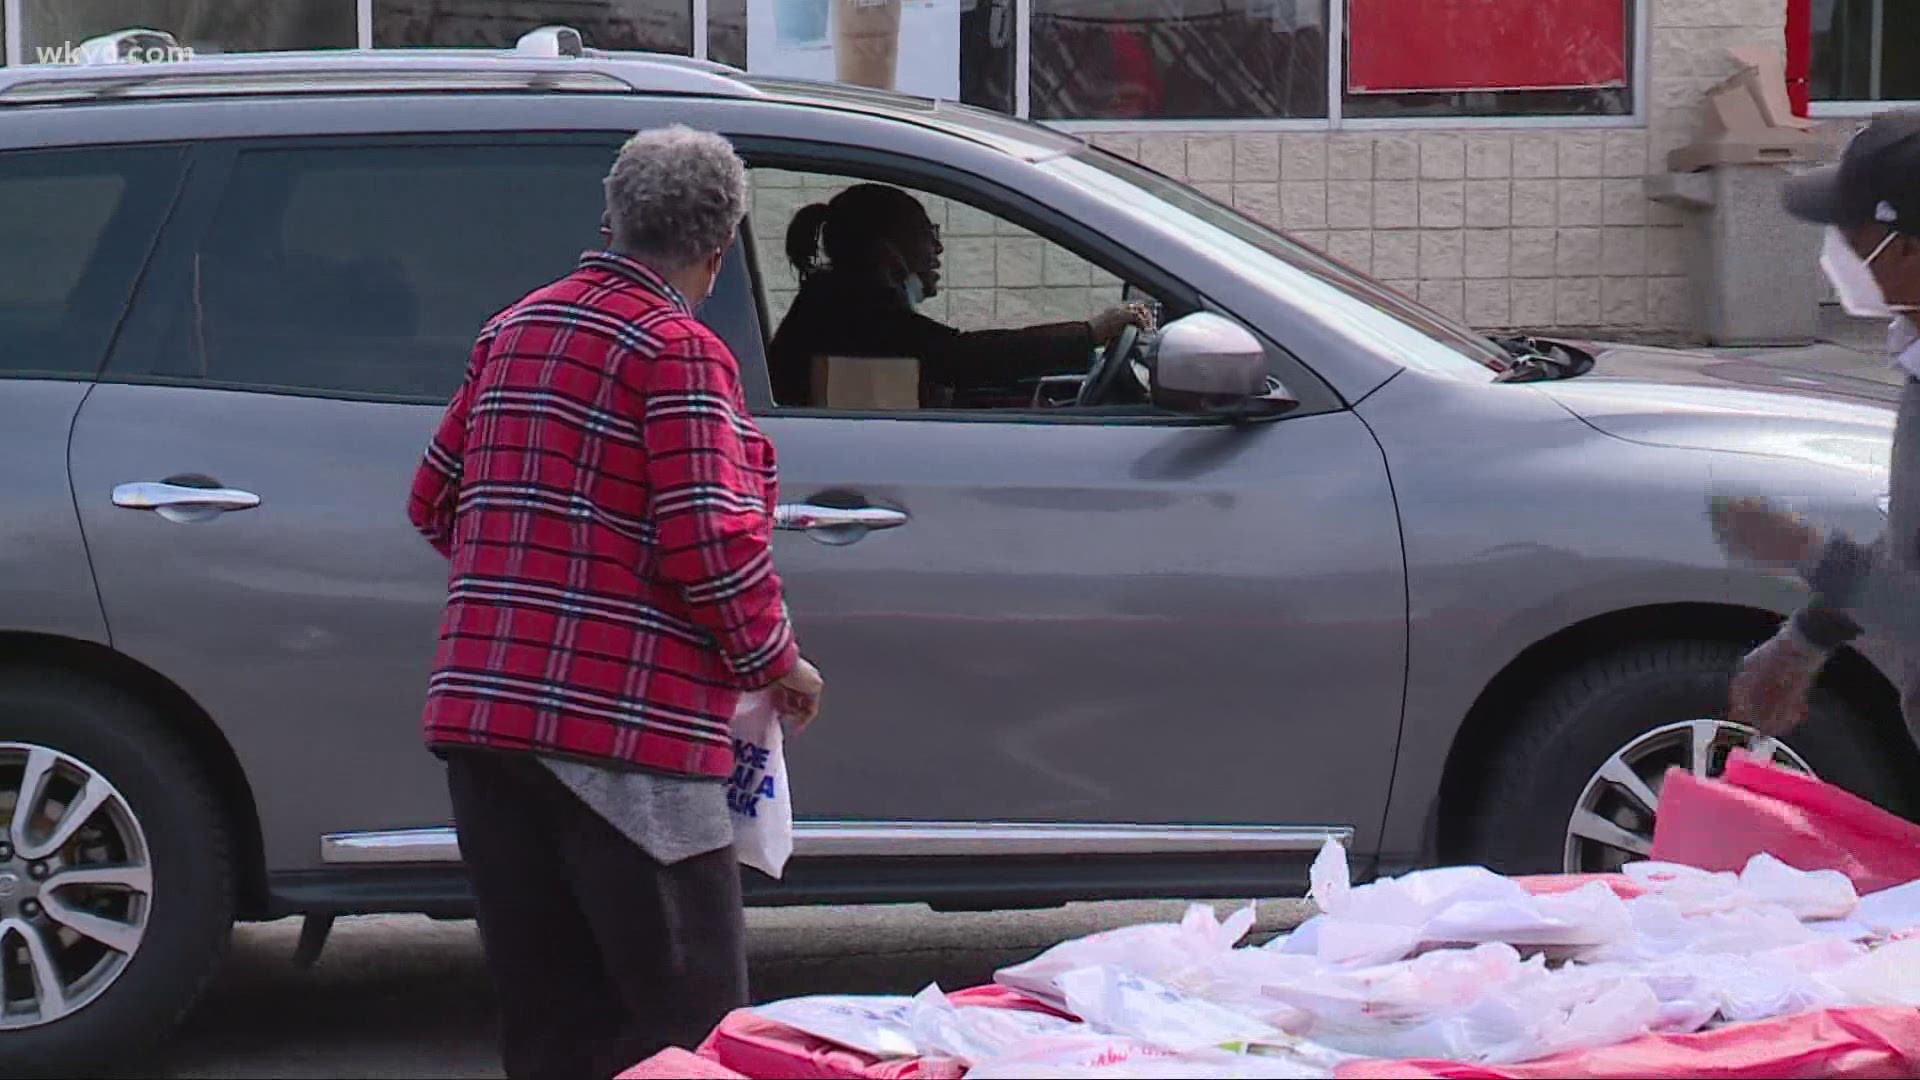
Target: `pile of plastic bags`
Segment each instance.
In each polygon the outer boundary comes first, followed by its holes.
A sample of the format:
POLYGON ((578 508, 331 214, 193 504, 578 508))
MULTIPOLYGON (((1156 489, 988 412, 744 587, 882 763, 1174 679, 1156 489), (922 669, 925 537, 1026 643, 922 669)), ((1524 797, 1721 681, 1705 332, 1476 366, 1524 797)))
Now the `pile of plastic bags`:
POLYGON ((1311 867, 1311 895, 1320 912, 1293 932, 1256 947, 1241 945, 1255 922, 1251 906, 1220 922, 1211 908, 1195 904, 1181 922, 1132 926, 1066 942, 996 975, 996 986, 946 994, 934 986, 913 997, 812 997, 779 1002, 733 1014, 695 1055, 677 1051, 638 1066, 626 1076, 801 1076, 835 1080, 998 1080, 1017 1077, 1332 1077, 1703 1076, 1723 1077, 1920 1075, 1920 851, 1920 828, 1835 788, 1736 751, 1722 779, 1669 775, 1652 850, 1657 857, 1605 878, 1507 878, 1480 867, 1446 867, 1353 886, 1344 850, 1330 843, 1311 867))
POLYGON ((1681 1033, 1844 1005, 1920 1005, 1920 934, 1920 882, 1860 898, 1847 876, 1831 871, 1802 872, 1761 854, 1737 874, 1652 862, 1629 865, 1623 878, 1544 893, 1477 866, 1435 869, 1353 887, 1340 846, 1328 845, 1312 868, 1312 895, 1321 912, 1294 931, 1256 948, 1239 945, 1255 921, 1251 906, 1220 922, 1210 907, 1194 905, 1181 922, 1127 927, 1070 941, 997 975, 996 983, 1034 1005, 1028 1009, 958 1005, 934 986, 914 997, 813 997, 762 1005, 755 1015, 881 1061, 945 1062, 896 1075, 948 1075, 980 1080, 1019 1077, 1333 1077, 1347 1064, 1374 1059, 1430 1059, 1497 1066, 1616 1044, 1652 1033, 1681 1033))

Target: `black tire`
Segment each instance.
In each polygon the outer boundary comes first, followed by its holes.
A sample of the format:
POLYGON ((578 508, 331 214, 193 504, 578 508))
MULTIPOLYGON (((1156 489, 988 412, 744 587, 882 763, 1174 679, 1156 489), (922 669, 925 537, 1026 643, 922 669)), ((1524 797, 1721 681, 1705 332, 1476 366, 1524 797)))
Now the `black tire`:
MULTIPOLYGON (((1746 649, 1728 642, 1670 641, 1640 645, 1591 661, 1558 678, 1524 707, 1516 730, 1488 756, 1470 816, 1466 859, 1509 874, 1554 873, 1564 869, 1568 820, 1590 778, 1608 759, 1647 732, 1673 722, 1726 716, 1730 679, 1746 649)), ((1800 755, 1818 776, 1897 812, 1905 809, 1900 775, 1875 728, 1832 693, 1820 689, 1813 697, 1808 722, 1782 742, 1800 755)))
POLYGON ((93 1075, 132 1063, 177 1026, 215 972, 229 942, 234 916, 234 877, 229 829, 206 773, 157 714, 137 698, 114 686, 73 676, 21 669, 0 670, 0 742, 32 743, 68 754, 95 770, 118 789, 144 832, 153 876, 147 928, 132 960, 100 997, 66 1017, 44 1025, 0 1032, 0 1073, 10 1076, 93 1075))

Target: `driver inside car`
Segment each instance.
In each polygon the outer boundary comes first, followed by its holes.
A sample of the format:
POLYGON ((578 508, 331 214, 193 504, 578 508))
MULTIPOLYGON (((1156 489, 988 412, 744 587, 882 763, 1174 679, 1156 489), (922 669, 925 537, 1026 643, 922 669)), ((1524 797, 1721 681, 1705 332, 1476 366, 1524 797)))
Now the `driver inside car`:
POLYGON ((770 375, 776 403, 788 407, 812 406, 812 364, 817 356, 909 358, 919 360, 921 406, 942 405, 941 390, 1010 386, 1047 376, 1084 373, 1094 349, 1107 347, 1129 327, 1152 331, 1153 317, 1143 304, 1114 306, 1088 321, 1047 324, 1018 329, 962 331, 917 313, 917 305, 938 293, 943 246, 938 231, 918 199, 897 187, 868 183, 850 187, 829 201, 805 206, 794 217, 786 238, 786 253, 800 280, 799 291, 769 346, 770 375))

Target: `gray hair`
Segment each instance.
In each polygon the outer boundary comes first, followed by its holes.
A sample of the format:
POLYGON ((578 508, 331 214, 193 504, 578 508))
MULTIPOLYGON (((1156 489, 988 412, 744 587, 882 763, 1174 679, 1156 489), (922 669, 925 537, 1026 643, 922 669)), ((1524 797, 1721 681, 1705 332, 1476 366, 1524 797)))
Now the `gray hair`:
POLYGON ((747 210, 746 167, 725 137, 677 125, 635 133, 621 148, 604 183, 609 228, 620 245, 630 253, 672 269, 692 265, 727 247, 747 210))

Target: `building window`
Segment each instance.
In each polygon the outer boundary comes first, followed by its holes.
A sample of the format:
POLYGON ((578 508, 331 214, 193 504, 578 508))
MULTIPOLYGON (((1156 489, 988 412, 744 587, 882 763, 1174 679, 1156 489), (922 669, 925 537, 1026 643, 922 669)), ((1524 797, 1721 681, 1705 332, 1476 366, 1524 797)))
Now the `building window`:
POLYGON ((1015 70, 1016 29, 1015 0, 901 0, 873 5, 842 0, 708 0, 708 58, 756 73, 790 77, 840 79, 950 99, 1011 114, 1016 111, 1015 70), (879 62, 857 73, 837 63, 850 41, 840 32, 844 9, 867 8, 855 18, 877 19, 896 37, 891 50, 861 49, 864 58, 879 62))
POLYGON ((375 47, 511 47, 521 35, 544 25, 567 25, 579 31, 587 47, 614 50, 636 50, 688 55, 693 53, 692 9, 690 0, 374 0, 372 36, 375 47))
MULTIPOLYGON (((17 17, 0 31, 15 59, 44 59, 91 37, 139 25, 171 33, 191 52, 355 47, 511 47, 524 33, 544 25, 571 25, 593 48, 702 56, 765 77, 834 81, 951 100, 1048 122, 1230 124, 1341 127, 1347 120, 1437 125, 1534 117, 1604 125, 1639 115, 1645 0, 1023 0, 419 0, 7 0, 0 9, 17 17)), ((1812 98, 1827 102, 1920 99, 1920 0, 1814 0, 1812 98)))
POLYGON ((1576 115, 1617 116, 1631 114, 1633 0, 1483 0, 1473 4, 1403 0, 1348 0, 1343 115, 1357 117, 1576 115))
POLYGON ((747 42, 748 22, 748 0, 708 0, 708 59, 743 69, 748 66, 747 42))
POLYGON ((1811 23, 1812 51, 1809 96, 1814 101, 1920 101, 1920 4, 1909 0, 1812 0, 1811 23))
POLYGON ((1031 116, 1045 120, 1320 118, 1327 115, 1327 18, 1324 0, 1032 0, 1030 77, 1031 116))
POLYGON ((22 58, 27 62, 71 56, 70 49, 90 38, 137 26, 170 32, 180 45, 197 53, 338 48, 353 48, 357 41, 356 0, 275 0, 271 4, 252 0, 22 0, 22 58))

